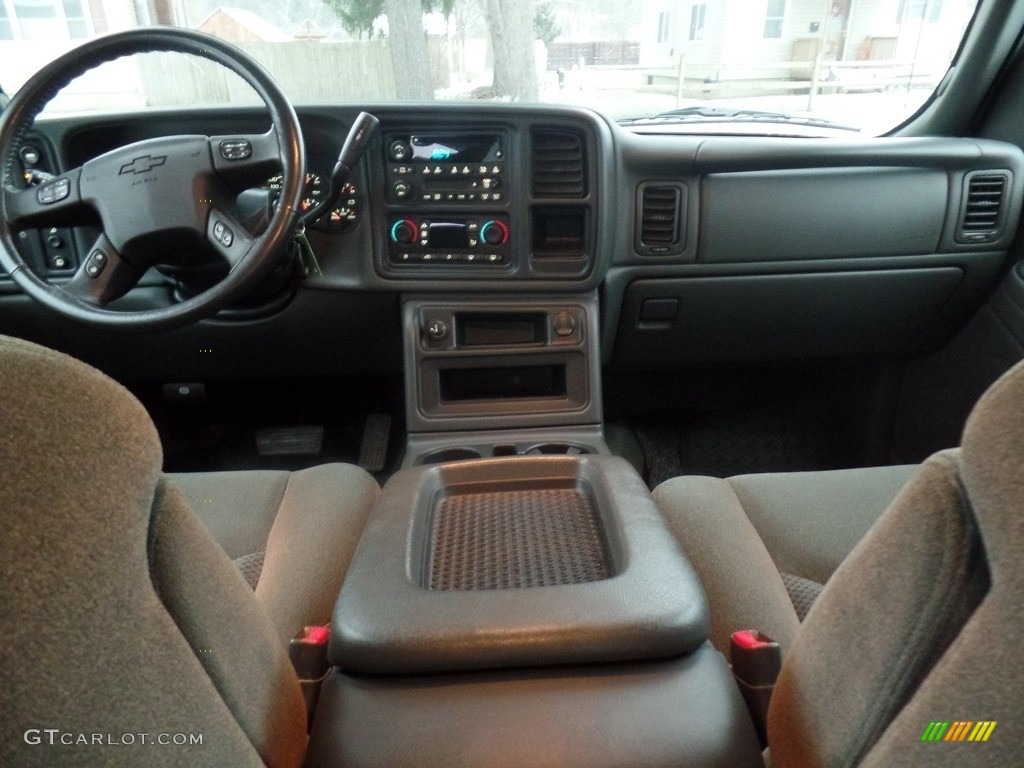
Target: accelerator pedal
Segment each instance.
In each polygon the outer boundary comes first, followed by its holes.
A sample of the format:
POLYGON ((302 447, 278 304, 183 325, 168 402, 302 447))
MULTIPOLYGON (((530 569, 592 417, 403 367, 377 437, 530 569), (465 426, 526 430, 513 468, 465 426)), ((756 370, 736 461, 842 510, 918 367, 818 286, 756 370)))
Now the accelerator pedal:
POLYGON ((379 472, 384 470, 392 420, 390 415, 385 413, 374 413, 366 417, 358 461, 358 465, 369 472, 379 472))

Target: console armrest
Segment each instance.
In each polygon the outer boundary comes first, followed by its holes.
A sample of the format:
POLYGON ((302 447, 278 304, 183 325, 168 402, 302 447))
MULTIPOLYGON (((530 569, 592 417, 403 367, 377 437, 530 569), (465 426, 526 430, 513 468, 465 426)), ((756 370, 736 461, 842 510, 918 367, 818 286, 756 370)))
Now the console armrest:
POLYGON ((389 481, 372 513, 335 608, 330 653, 333 665, 356 674, 414 674, 516 667, 619 662, 684 656, 707 639, 707 609, 702 587, 640 477, 625 460, 605 456, 538 456, 463 462, 402 470, 389 481))

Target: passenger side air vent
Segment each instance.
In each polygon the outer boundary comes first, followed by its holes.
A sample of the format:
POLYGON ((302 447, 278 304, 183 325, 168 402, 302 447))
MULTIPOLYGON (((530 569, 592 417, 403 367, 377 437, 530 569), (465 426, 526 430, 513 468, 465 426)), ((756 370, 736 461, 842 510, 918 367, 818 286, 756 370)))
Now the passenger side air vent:
POLYGON ((587 193, 586 166, 583 136, 575 131, 563 130, 540 129, 532 131, 532 190, 535 198, 584 198, 587 193))
POLYGON ((1002 234, 1005 208, 1004 204, 1009 188, 1009 173, 976 172, 968 175, 965 179, 964 193, 957 231, 957 242, 970 244, 991 242, 998 239, 1002 234))
POLYGON ((637 192, 635 248, 638 253, 651 256, 663 256, 677 254, 683 251, 685 244, 685 224, 684 215, 686 199, 686 187, 679 184, 644 183, 640 185, 637 192))

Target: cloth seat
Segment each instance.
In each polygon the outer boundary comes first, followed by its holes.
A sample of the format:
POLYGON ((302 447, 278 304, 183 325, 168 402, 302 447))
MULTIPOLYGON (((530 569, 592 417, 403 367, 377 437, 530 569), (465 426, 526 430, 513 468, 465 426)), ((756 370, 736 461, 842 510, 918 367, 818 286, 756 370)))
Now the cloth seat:
POLYGON ((364 519, 379 490, 370 476, 355 467, 328 465, 303 472, 164 477, 159 437, 145 409, 122 387, 86 364, 28 342, 0 336, 0 637, 0 708, 6 728, 0 743, 0 766, 98 765, 299 767, 306 753, 306 706, 284 644, 303 624, 327 621, 364 519), (228 555, 254 546, 266 551, 255 594, 228 555), (187 740, 160 744, 161 735, 187 740), (192 505, 204 511, 205 527, 192 505))
POLYGON ((730 635, 738 629, 756 628, 775 638, 785 650, 789 647, 802 621, 821 588, 917 469, 917 465, 829 471, 740 475, 727 479, 687 475, 663 482, 653 492, 685 552, 699 574, 708 597, 712 644, 727 655, 730 635))
MULTIPOLYGON (((831 576, 797 633, 794 616, 782 621, 791 638, 767 713, 768 762, 774 768, 916 767, 1019 764, 1024 725, 1019 716, 1024 694, 1024 659, 1019 650, 1024 583, 1024 369, 1022 362, 1001 377, 978 402, 966 424, 961 448, 937 453, 922 464, 831 576)), ((731 610, 748 617, 758 610, 757 599, 773 601, 761 614, 766 621, 777 620, 786 596, 769 552, 736 492, 727 505, 722 485, 698 481, 661 490, 658 496, 676 523, 686 551, 699 554, 702 543, 708 546, 703 562, 723 600, 732 577, 739 607, 720 604, 720 616, 731 610), (677 514, 682 508, 715 512, 701 517, 687 512, 689 524, 677 514), (680 493, 685 486, 698 498, 687 507, 680 493), (728 519, 705 525, 700 521, 717 513, 728 519)), ((840 539, 818 531, 808 534, 835 556, 840 539)), ((838 505, 832 514, 821 516, 821 528, 842 515, 838 505)), ((754 619, 753 628, 774 632, 754 619)))
POLYGON ((179 488, 203 524, 237 566, 269 615, 283 644, 307 625, 330 623, 333 608, 367 518, 379 494, 379 485, 367 472, 353 465, 333 463, 295 472, 279 471, 244 471, 170 474, 166 477, 179 488))

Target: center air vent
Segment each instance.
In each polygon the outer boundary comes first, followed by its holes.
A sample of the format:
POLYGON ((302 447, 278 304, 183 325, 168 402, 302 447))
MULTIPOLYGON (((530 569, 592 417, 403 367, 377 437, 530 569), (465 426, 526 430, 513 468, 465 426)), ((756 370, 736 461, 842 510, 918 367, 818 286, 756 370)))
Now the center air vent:
POLYGON ((637 195, 637 206, 635 247, 637 252, 644 255, 659 256, 678 254, 685 248, 685 230, 683 215, 685 209, 686 187, 678 184, 645 183, 640 185, 637 195))
POLYGON ((1008 173, 999 173, 981 172, 968 175, 965 182, 965 192, 958 225, 957 240, 962 243, 984 243, 993 241, 1002 236, 1004 204, 1009 184, 1008 173))
POLYGON ((532 162, 533 196, 539 198, 584 198, 587 192, 583 138, 581 134, 567 130, 540 129, 532 131, 532 162))

